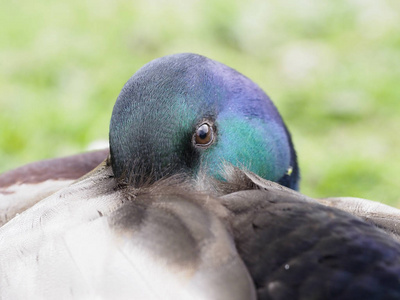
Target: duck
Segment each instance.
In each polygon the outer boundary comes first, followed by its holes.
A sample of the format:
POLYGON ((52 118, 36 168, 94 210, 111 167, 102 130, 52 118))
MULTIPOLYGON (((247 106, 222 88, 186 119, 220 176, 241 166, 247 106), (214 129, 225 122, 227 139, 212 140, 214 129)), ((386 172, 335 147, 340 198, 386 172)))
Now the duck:
POLYGON ((14 200, 4 201, 7 211, 0 229, 0 299, 79 299, 83 298, 142 299, 356 299, 400 299, 400 251, 397 228, 399 215, 397 209, 363 199, 349 198, 314 199, 298 193, 300 176, 296 153, 289 131, 270 98, 251 80, 228 66, 197 54, 183 53, 155 59, 136 72, 123 87, 115 103, 110 122, 109 149, 38 163, 8 172, 0 176, 1 197, 14 200), (19 200, 17 186, 50 183, 60 182, 42 194, 33 192, 34 200, 19 200), (61 166, 57 175, 43 174, 49 168, 54 170, 61 166), (43 166, 42 171, 30 178, 30 172, 43 166))

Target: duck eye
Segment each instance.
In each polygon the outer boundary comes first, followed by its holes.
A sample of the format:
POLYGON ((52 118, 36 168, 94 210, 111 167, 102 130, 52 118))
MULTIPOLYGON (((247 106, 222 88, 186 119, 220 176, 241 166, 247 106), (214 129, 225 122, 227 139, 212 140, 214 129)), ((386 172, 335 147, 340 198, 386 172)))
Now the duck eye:
POLYGON ((208 124, 206 123, 204 123, 198 127, 194 135, 194 141, 196 145, 201 146, 206 146, 210 145, 213 141, 214 137, 213 135, 213 131, 212 127, 208 124))

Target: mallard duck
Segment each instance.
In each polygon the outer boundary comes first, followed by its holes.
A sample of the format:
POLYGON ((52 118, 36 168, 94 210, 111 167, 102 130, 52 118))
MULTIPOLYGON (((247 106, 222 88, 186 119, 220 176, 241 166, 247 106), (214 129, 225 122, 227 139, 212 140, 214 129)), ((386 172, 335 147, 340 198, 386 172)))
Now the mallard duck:
MULTIPOLYGON (((370 299, 400 299, 400 244, 391 236, 377 227, 379 218, 371 218, 372 225, 351 214, 330 206, 349 208, 357 199, 324 199, 317 201, 298 193, 299 173, 295 151, 288 130, 268 96, 253 82, 233 69, 203 56, 192 54, 177 54, 154 60, 135 73, 124 86, 115 104, 110 125, 110 155, 105 151, 88 154, 86 158, 95 157, 89 168, 106 158, 97 168, 65 187, 55 187, 57 191, 44 199, 39 197, 24 208, 9 210, 20 213, 0 227, 0 299, 44 298, 181 299, 354 299, 362 297, 370 299)), ((396 210, 389 209, 393 217, 384 230, 396 232, 396 210)), ((13 179, 3 190, 3 194, 19 180, 13 179)), ((85 171, 65 179, 74 180, 85 171)), ((50 162, 57 165, 60 160, 50 162)))

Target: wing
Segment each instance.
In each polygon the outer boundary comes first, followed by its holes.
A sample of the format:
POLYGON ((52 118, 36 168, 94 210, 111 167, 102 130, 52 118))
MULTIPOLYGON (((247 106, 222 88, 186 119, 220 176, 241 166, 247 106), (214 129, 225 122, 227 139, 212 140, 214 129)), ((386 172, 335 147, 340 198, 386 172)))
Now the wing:
POLYGON ((317 201, 324 205, 337 208, 359 217, 368 223, 370 223, 390 234, 395 240, 400 241, 400 210, 396 208, 377 202, 365 199, 349 197, 339 197, 333 198, 317 199, 317 201))
POLYGON ((0 175, 0 227, 17 214, 25 210, 44 198, 69 185, 73 182, 99 165, 108 155, 108 149, 96 151, 66 157, 40 161, 29 164, 24 166, 4 173, 0 175))
POLYGON ((378 202, 365 199, 349 197, 337 197, 317 199, 310 198, 297 192, 270 181, 265 180, 250 172, 244 172, 245 175, 258 187, 271 193, 276 192, 280 193, 282 191, 295 197, 298 199, 311 203, 319 203, 323 205, 336 208, 347 212, 362 219, 366 222, 372 224, 378 228, 382 229, 398 241, 400 241, 400 210, 396 208, 378 202))
POLYGON ((257 291, 258 299, 359 299, 364 296, 370 299, 400 299, 400 244, 384 232, 343 211, 321 205, 294 192, 279 188, 272 184, 270 188, 263 190, 242 191, 221 197, 223 203, 233 214, 231 220, 236 246, 254 281, 257 291))
POLYGON ((149 193, 133 197, 126 190, 117 188, 109 166, 103 165, 84 178, 38 203, 11 220, 0 228, 0 299, 105 298, 122 299, 255 299, 254 286, 246 268, 238 255, 231 236, 225 223, 230 213, 215 199, 205 196, 188 197, 183 194, 158 194, 149 193))

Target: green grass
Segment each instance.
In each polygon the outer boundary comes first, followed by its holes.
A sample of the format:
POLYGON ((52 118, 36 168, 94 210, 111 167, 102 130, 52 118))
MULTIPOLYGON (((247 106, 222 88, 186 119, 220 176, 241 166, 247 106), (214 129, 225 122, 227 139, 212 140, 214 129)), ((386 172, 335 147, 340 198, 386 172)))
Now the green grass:
POLYGON ((152 59, 176 52, 195 52, 225 63, 254 80, 271 96, 291 130, 298 153, 302 172, 301 191, 311 196, 354 196, 368 198, 400 207, 400 182, 398 175, 400 168, 400 119, 400 2, 396 0, 379 1, 341 0, 328 2, 315 0, 289 1, 184 1, 77 1, 36 1, 19 0, 4 2, 0 11, 0 91, 0 172, 37 160, 85 151, 92 140, 107 139, 109 119, 114 102, 122 86, 137 69, 152 59))

